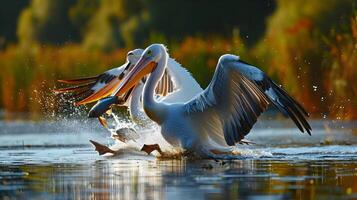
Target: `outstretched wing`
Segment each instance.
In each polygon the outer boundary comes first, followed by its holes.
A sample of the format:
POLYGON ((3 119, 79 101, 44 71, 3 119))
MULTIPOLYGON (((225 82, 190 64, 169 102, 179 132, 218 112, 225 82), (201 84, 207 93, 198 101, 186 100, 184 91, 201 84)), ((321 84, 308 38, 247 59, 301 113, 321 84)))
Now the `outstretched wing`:
POLYGON ((97 101, 110 95, 113 91, 119 84, 124 75, 123 73, 125 69, 129 68, 130 64, 131 63, 127 63, 119 67, 109 70, 97 76, 86 78, 75 79, 69 80, 57 80, 60 82, 69 84, 73 84, 74 86, 54 90, 54 92, 59 93, 71 93, 70 98, 76 99, 75 105, 80 105, 89 103, 97 101))
POLYGON ((170 103, 184 103, 190 100, 198 94, 203 91, 203 90, 197 82, 192 76, 190 72, 188 71, 172 58, 168 59, 167 67, 166 69, 170 77, 171 82, 170 86, 173 87, 173 92, 172 92, 163 98, 162 99, 163 102, 170 103))
MULTIPOLYGON (((239 57, 231 55, 224 55, 219 60, 213 79, 207 88, 196 98, 185 104, 185 111, 195 125, 195 127, 202 137, 208 136, 216 142, 222 144, 224 140, 230 146, 234 145, 240 141, 248 134, 252 127, 256 122, 261 113, 265 111, 270 103, 274 103, 274 99, 271 95, 267 95, 263 86, 259 81, 266 82, 267 77, 263 72, 256 68, 247 68, 246 64, 239 61, 239 57)), ((286 97, 286 93, 283 94, 284 98, 292 98, 286 97)))
POLYGON ((259 87, 269 99, 271 104, 272 104, 282 112, 286 117, 290 117, 294 122, 301 132, 306 131, 310 136, 312 128, 305 118, 309 116, 305 109, 295 100, 282 88, 275 83, 263 72, 259 69, 239 59, 235 64, 238 70, 246 77, 251 81, 257 84, 259 87))

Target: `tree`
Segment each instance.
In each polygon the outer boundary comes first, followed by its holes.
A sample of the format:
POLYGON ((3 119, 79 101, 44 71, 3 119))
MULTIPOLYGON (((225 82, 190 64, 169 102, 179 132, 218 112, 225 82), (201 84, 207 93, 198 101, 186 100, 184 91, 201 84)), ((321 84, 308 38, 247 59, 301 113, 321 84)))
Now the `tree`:
POLYGON ((68 11, 71 5, 75 4, 75 0, 53 0, 49 1, 45 0, 32 0, 30 6, 25 9, 21 14, 19 19, 17 35, 21 43, 38 42, 44 44, 62 44, 68 41, 74 41, 78 40, 78 36, 77 32, 74 27, 70 22, 68 16, 68 11))
POLYGON ((0 13, 0 49, 5 47, 8 43, 17 41, 16 40, 16 36, 17 20, 19 15, 23 8, 24 8, 28 5, 28 1, 19 1, 7 0, 3 0, 2 2, 1 0, 0 13))

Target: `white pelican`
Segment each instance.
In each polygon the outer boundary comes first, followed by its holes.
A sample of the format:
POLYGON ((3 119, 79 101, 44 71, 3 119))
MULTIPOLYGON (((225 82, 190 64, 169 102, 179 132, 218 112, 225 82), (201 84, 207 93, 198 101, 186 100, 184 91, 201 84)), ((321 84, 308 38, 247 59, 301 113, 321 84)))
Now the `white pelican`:
MULTIPOLYGON (((128 106, 131 118, 133 121, 140 125, 144 125, 151 124, 152 121, 148 118, 143 110, 141 98, 145 79, 144 77, 139 83, 118 99, 116 96, 112 97, 108 97, 114 90, 118 86, 120 82, 127 73, 136 63, 140 57, 144 49, 135 49, 127 53, 127 62, 121 66, 107 71, 97 76, 68 80, 59 80, 59 82, 71 84, 75 84, 75 86, 53 90, 57 93, 72 93, 76 100, 75 105, 81 105, 97 101, 97 104, 93 106, 89 113, 89 117, 98 117, 100 123, 111 132, 113 138, 124 142, 134 139, 138 139, 138 136, 134 130, 126 128, 121 128, 114 133, 110 130, 106 121, 101 115, 107 111, 113 104, 126 105, 127 99, 130 97, 128 106)), ((167 70, 155 90, 156 98, 166 102, 185 102, 191 99, 203 90, 189 72, 173 59, 169 57, 167 70)), ((94 141, 91 141, 100 155, 107 153, 112 153, 112 151, 107 151, 109 148, 94 141)), ((149 154, 152 150, 149 149, 155 149, 156 145, 144 145, 143 150, 149 154)))
POLYGON ((163 75, 167 66, 169 56, 164 45, 158 44, 153 44, 146 48, 136 65, 133 68, 124 78, 116 90, 114 94, 118 96, 126 92, 140 81, 141 78, 150 74, 145 84, 143 94, 143 107, 147 116, 161 126, 161 134, 171 145, 180 147, 186 150, 194 152, 200 156, 218 159, 232 159, 237 157, 233 155, 231 147, 238 143, 247 135, 261 113, 271 104, 275 106, 284 114, 290 117, 303 133, 305 129, 310 135, 311 128, 305 118, 308 114, 300 105, 281 88, 274 83, 266 74, 257 68, 242 61, 238 56, 226 54, 220 57, 212 80, 208 87, 194 98, 184 103, 168 103, 156 100, 155 95, 155 90, 156 86, 163 75))

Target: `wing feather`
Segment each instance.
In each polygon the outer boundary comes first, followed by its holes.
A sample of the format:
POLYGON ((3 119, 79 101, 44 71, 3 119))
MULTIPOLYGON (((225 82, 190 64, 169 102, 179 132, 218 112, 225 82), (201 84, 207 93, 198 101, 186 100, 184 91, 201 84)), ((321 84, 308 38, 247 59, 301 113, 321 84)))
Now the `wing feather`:
POLYGON ((76 100, 75 105, 87 104, 93 102, 110 95, 110 93, 104 91, 111 91, 111 88, 115 88, 120 81, 114 81, 119 78, 119 76, 130 63, 127 63, 119 67, 109 70, 99 75, 91 77, 81 78, 69 80, 57 80, 60 82, 75 85, 70 87, 64 88, 55 89, 54 92, 59 93, 67 93, 72 94, 63 97, 70 99, 74 98, 76 100), (110 88, 107 87, 110 86, 110 88))
POLYGON ((90 82, 95 82, 98 77, 99 76, 95 76, 91 77, 87 77, 75 79, 63 80, 58 80, 58 82, 70 84, 82 84, 90 82))
POLYGON ((247 135, 259 116, 267 107, 269 103, 268 100, 255 83, 250 81, 240 73, 234 65, 230 65, 225 59, 221 58, 216 69, 213 79, 209 86, 198 96, 185 105, 185 109, 188 116, 192 117, 192 120, 200 124, 198 128, 200 133, 210 137, 210 138, 216 140, 217 143, 223 143, 215 138, 219 138, 219 135, 224 136, 225 142, 230 146, 234 145, 243 139, 245 135, 247 135), (215 131, 209 130, 209 128, 213 126, 221 127, 215 131))
POLYGON ((259 87, 269 99, 270 103, 280 110, 284 115, 291 118, 299 129, 303 132, 306 131, 310 136, 312 128, 305 118, 309 116, 307 112, 302 106, 302 105, 292 98, 284 89, 280 87, 269 78, 264 72, 250 64, 241 60, 236 62, 236 66, 241 72, 241 73, 251 81, 257 84, 259 87))
POLYGON ((170 87, 170 85, 173 85, 173 80, 168 71, 166 69, 163 76, 156 87, 155 92, 158 96, 159 95, 163 97, 166 96, 171 93, 174 92, 173 87, 170 87))
POLYGON ((218 143, 223 143, 220 138, 224 138, 227 145, 234 145, 243 139, 249 132, 256 122, 258 117, 272 104, 278 108, 282 113, 290 117, 303 133, 305 129, 310 135, 311 128, 306 119, 307 113, 300 104, 287 94, 282 88, 278 86, 263 72, 257 68, 240 60, 238 56, 230 55, 223 55, 218 62, 216 70, 211 83, 200 95, 185 104, 185 110, 187 115, 197 126, 193 127, 204 137, 208 136, 218 143), (220 128, 212 129, 213 126, 220 128))

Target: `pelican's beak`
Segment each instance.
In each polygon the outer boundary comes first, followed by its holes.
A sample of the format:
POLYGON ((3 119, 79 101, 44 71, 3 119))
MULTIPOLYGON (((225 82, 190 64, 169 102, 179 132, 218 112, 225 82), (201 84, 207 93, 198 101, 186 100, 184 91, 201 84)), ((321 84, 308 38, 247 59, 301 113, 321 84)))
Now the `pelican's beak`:
POLYGON ((114 93, 115 96, 119 96, 126 92, 131 88, 137 84, 143 77, 150 73, 156 68, 157 64, 156 62, 152 61, 152 59, 148 58, 141 57, 140 59, 130 72, 127 74, 114 93))

